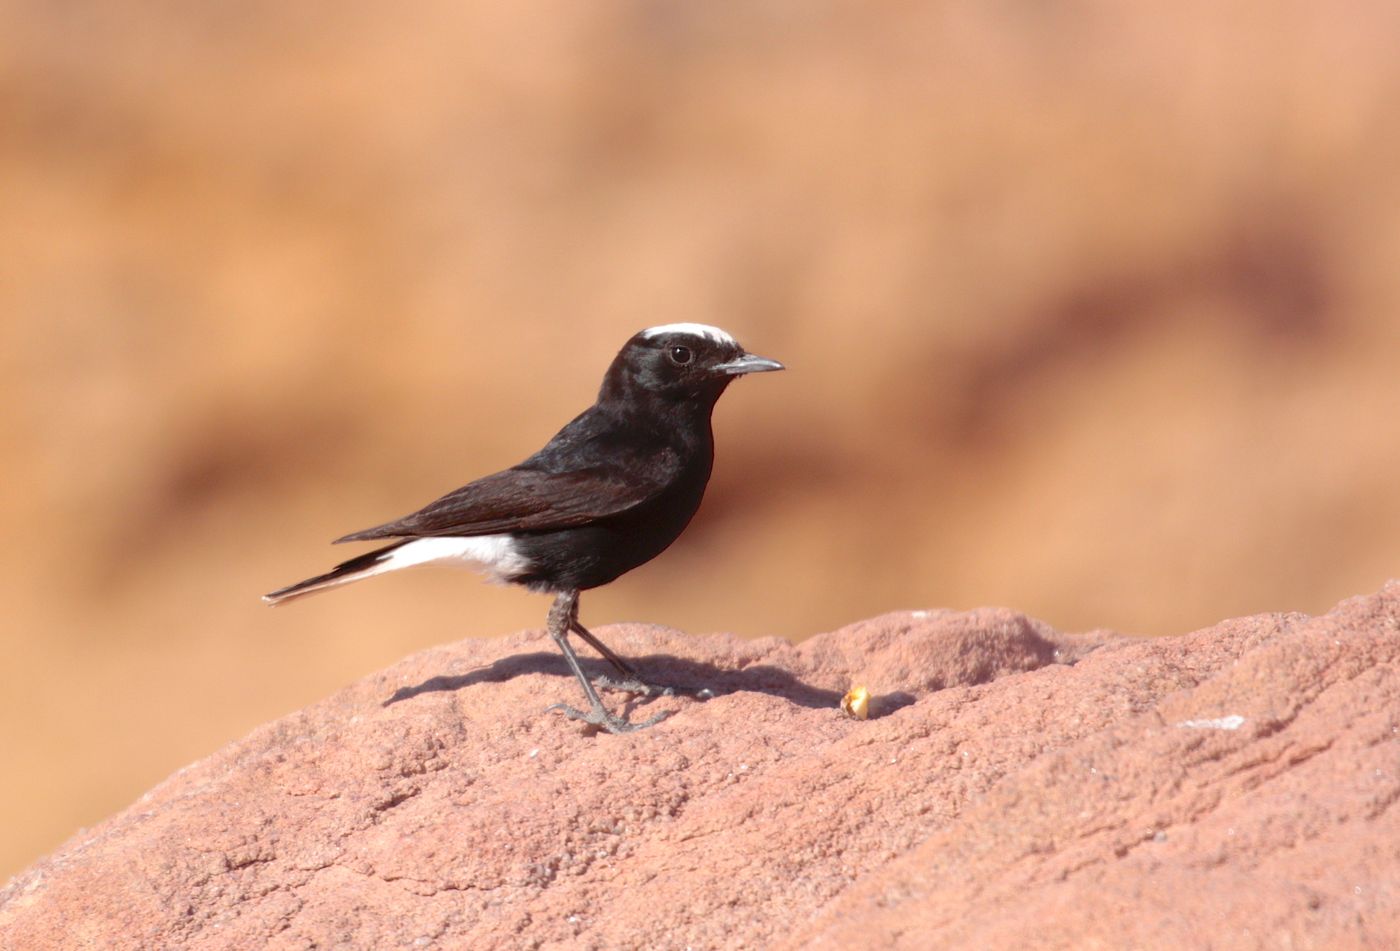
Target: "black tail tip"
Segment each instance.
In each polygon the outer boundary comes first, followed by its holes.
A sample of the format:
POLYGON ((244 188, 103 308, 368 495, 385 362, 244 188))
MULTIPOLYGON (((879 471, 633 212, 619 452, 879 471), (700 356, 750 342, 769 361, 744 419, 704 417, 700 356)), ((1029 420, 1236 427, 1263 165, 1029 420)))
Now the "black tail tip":
POLYGON ((306 593, 305 589, 310 586, 303 582, 269 592, 261 596, 261 600, 270 607, 275 607, 297 598, 301 594, 306 593))

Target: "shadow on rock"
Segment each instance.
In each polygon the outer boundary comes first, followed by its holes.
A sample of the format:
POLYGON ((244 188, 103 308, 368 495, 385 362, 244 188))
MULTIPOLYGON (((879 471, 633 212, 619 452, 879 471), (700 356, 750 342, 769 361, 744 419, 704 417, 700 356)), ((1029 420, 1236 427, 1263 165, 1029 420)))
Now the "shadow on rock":
MULTIPOLYGON (((739 692, 758 692, 780 697, 805 708, 837 708, 842 698, 842 692, 808 685, 786 669, 769 665, 752 665, 740 671, 659 653, 632 661, 645 680, 659 687, 674 689, 677 694, 693 696, 708 689, 714 696, 739 692)), ((535 673, 564 677, 572 677, 561 655, 551 652, 535 652, 510 656, 463 674, 432 677, 416 685, 401 687, 381 704, 385 707, 428 693, 450 692, 482 683, 500 683, 521 675, 535 673)), ((881 695, 877 715, 884 715, 915 702, 917 698, 905 691, 881 695)), ((612 668, 600 659, 580 658, 585 673, 593 679, 613 674, 612 668)))

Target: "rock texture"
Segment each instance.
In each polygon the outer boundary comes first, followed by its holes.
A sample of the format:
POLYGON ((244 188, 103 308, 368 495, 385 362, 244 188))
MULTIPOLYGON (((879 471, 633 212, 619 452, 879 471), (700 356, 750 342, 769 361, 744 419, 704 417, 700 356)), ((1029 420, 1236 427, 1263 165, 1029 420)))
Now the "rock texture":
POLYGON ((1400 915, 1400 583, 1343 603, 1325 616, 1268 615, 1239 619, 1174 639, 1140 640, 1105 634, 1066 636, 1010 610, 893 613, 794 645, 629 625, 598 632, 656 679, 717 686, 716 699, 663 698, 635 703, 633 714, 675 711, 657 728, 629 736, 598 734, 540 711, 551 701, 577 699, 561 660, 540 631, 426 651, 253 734, 171 777, 123 813, 78 836, 0 891, 0 946, 9 949, 597 947, 1395 947, 1400 915), (873 718, 860 722, 838 713, 840 695, 861 682, 877 697, 873 718))

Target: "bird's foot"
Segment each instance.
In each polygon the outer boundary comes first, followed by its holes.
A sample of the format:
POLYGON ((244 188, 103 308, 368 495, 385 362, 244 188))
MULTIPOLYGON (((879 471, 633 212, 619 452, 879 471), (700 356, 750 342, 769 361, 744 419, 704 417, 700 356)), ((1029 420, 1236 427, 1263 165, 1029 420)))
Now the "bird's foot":
POLYGON ((590 711, 585 712, 562 703, 557 703, 547 708, 546 712, 558 711, 570 719, 577 720, 599 727, 613 734, 635 732, 652 726, 667 718, 670 714, 667 710, 657 714, 644 721, 633 723, 613 715, 599 704, 590 711))
POLYGON ((604 675, 596 678, 593 682, 598 688, 647 696, 670 696, 683 695, 702 700, 712 699, 716 694, 709 688, 698 688, 656 685, 647 683, 635 677, 620 681, 604 675))
POLYGON ((617 691, 645 696, 673 696, 676 692, 674 688, 649 684, 636 677, 631 677, 627 679, 615 679, 604 674, 593 681, 594 685, 600 689, 617 691))

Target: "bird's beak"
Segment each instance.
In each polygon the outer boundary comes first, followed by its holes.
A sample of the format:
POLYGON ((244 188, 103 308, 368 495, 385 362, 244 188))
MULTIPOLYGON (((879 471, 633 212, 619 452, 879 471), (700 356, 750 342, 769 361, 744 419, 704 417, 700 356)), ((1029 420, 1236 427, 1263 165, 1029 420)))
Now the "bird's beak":
POLYGON ((784 365, 777 361, 752 354, 745 353, 736 359, 717 365, 712 369, 726 375, 739 375, 758 372, 776 371, 785 369, 784 365))

